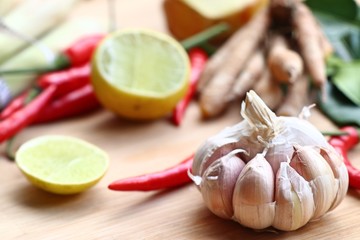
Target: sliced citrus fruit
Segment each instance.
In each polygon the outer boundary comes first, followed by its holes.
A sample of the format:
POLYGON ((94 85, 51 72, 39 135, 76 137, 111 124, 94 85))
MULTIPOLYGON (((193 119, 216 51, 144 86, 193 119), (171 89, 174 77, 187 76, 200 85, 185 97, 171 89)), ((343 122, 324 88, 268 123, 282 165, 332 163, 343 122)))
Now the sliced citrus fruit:
POLYGON ((59 194, 72 194, 81 192, 96 184, 104 175, 108 167, 109 162, 107 154, 97 147, 83 140, 69 136, 51 135, 46 135, 40 137, 34 138, 21 145, 16 153, 15 160, 18 166, 31 183, 40 188, 46 191, 59 194))
POLYGON ((177 103, 184 95, 188 86, 188 82, 190 67, 188 56, 183 47, 173 38, 165 34, 151 30, 139 29, 129 29, 117 31, 111 34, 102 41, 97 48, 92 60, 92 82, 96 94, 102 104, 109 109, 121 116, 132 119, 143 120, 149 120, 159 118, 164 116, 172 110, 177 103))

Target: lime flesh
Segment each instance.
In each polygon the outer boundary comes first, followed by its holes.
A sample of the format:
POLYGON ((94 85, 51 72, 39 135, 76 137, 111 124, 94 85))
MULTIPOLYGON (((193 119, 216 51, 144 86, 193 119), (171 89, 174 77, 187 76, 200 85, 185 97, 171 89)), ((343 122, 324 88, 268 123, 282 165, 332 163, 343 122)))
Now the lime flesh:
POLYGON ((31 140, 23 144, 16 153, 16 162, 19 168, 34 185, 47 191, 60 194, 71 194, 81 192, 96 184, 102 177, 105 173, 108 167, 108 157, 106 153, 97 147, 80 139, 66 136, 42 136, 31 140))

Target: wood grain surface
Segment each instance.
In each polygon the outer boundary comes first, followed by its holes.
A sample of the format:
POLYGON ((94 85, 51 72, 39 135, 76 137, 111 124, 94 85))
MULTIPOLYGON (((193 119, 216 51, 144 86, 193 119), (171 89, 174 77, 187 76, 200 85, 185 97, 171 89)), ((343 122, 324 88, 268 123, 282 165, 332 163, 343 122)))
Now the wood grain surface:
MULTIPOLYGON (((16 138, 17 145, 31 138, 46 134, 63 134, 82 138, 104 149, 110 156, 111 161, 109 170, 105 176, 95 187, 81 194, 70 196, 58 196, 41 191, 30 185, 20 172, 14 163, 4 157, 0 157, 0 240, 16 239, 37 240, 74 239, 78 240, 107 239, 219 239, 225 240, 240 239, 270 240, 275 239, 360 239, 360 205, 359 192, 350 189, 341 205, 321 219, 310 223, 295 232, 260 232, 245 228, 234 222, 221 219, 212 214, 204 205, 200 194, 192 184, 171 191, 149 192, 118 192, 107 190, 107 184, 116 179, 160 170, 175 164, 195 151, 204 140, 224 128, 241 120, 239 114, 240 104, 236 104, 221 118, 211 121, 201 121, 198 105, 192 103, 181 127, 174 127, 166 118, 156 121, 144 123, 135 123, 121 119, 106 110, 101 110, 86 116, 50 124, 29 127, 16 138)), ((167 32, 162 10, 162 0, 120 0, 116 2, 118 28, 133 27, 145 27, 167 32)), ((107 21, 107 9, 106 0, 83 1, 70 16, 77 18, 91 16, 107 21)), ((334 125, 315 109, 310 120, 321 130, 334 130, 334 125)), ((360 148, 351 151, 350 156, 355 165, 360 166, 360 148)), ((0 150, 4 152, 4 143, 0 150)))

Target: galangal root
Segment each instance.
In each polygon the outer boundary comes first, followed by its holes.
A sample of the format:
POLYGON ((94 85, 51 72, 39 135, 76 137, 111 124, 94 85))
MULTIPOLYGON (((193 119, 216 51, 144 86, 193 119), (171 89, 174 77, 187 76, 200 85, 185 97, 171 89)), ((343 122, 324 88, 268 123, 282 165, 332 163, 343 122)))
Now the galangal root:
POLYGON ((309 8, 301 0, 271 0, 267 7, 261 10, 244 26, 232 35, 219 49, 208 62, 200 79, 198 87, 199 103, 204 118, 217 117, 225 111, 231 102, 242 100, 248 90, 254 89, 270 108, 280 114, 295 116, 300 113, 302 108, 309 103, 310 93, 310 83, 322 92, 327 82, 325 60, 333 51, 332 47, 309 8))

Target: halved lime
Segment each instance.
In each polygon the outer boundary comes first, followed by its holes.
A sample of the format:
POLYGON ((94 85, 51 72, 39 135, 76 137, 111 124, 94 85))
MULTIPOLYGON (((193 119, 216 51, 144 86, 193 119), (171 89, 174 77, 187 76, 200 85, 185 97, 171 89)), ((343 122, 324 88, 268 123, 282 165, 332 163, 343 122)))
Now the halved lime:
POLYGON ((121 116, 132 119, 146 120, 159 118, 170 112, 181 98, 185 95, 189 80, 190 65, 187 53, 178 41, 167 35, 156 31, 141 29, 128 29, 114 32, 107 37, 100 43, 95 52, 92 62, 92 82, 96 94, 102 104, 109 109, 121 116))
POLYGON ((109 164, 108 155, 96 146, 77 138, 68 136, 52 135, 46 135, 32 139, 21 145, 16 153, 15 160, 18 166, 31 183, 40 188, 46 191, 59 194, 72 194, 81 192, 96 184, 104 176, 109 164))

